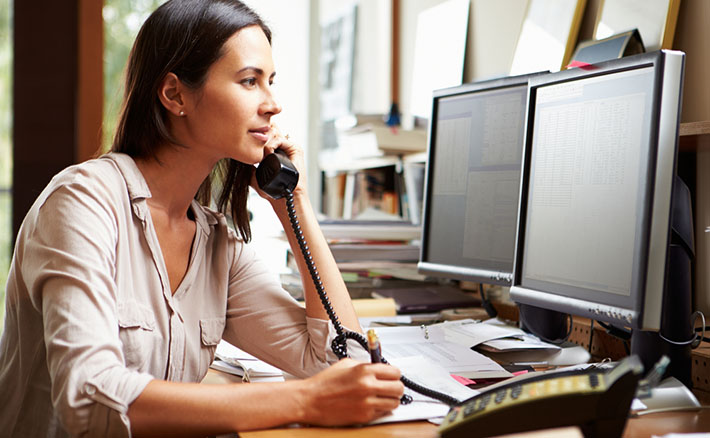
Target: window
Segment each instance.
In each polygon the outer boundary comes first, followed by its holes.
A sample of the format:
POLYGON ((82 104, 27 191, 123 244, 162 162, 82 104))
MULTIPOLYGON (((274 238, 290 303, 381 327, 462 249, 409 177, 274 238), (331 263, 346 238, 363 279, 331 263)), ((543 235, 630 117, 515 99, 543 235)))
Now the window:
POLYGON ((12 117, 12 0, 0 0, 0 151, 0 333, 3 326, 5 307, 4 303, 6 282, 12 253, 12 157, 11 129, 12 117))
POLYGON ((124 73, 127 60, 134 40, 141 26, 151 12, 161 5, 166 0, 106 0, 103 8, 104 32, 105 39, 104 46, 104 106, 102 147, 105 152, 110 148, 122 102, 124 87, 124 73))

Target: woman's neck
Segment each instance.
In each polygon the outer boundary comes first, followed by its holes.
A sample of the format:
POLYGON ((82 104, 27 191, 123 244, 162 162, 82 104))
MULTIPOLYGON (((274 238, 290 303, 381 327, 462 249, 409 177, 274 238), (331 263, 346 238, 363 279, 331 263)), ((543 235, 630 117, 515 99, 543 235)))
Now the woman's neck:
POLYGON ((162 147, 157 155, 157 159, 151 158, 136 159, 136 163, 147 183, 152 195, 148 202, 152 209, 158 209, 165 213, 168 217, 177 219, 186 218, 191 202, 205 178, 209 175, 215 163, 209 163, 202 157, 193 157, 188 148, 172 147, 162 147))

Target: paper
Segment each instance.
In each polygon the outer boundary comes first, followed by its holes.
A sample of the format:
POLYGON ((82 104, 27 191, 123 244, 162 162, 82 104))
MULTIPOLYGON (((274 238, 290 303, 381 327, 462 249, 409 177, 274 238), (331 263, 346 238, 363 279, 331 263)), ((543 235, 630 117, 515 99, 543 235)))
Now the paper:
POLYGON ((529 334, 522 334, 512 338, 493 339, 484 343, 484 345, 497 351, 505 352, 508 351, 519 351, 542 350, 556 351, 561 350, 559 346, 545 342, 534 336, 529 334))
POLYGON ((508 377, 512 375, 491 359, 463 345, 446 340, 442 323, 426 326, 382 327, 375 329, 382 345, 383 356, 389 361, 395 359, 420 355, 443 367, 447 372, 469 378, 489 378, 508 377))
MULTIPOLYGON (((446 369, 422 356, 414 356, 412 357, 402 357, 391 360, 392 364, 400 369, 406 377, 415 382, 426 387, 446 394, 463 401, 480 393, 463 385, 449 375, 446 369)), ((449 406, 443 403, 405 388, 405 393, 411 396, 413 400, 409 405, 401 405, 389 415, 374 421, 371 424, 439 418, 445 416, 449 410, 449 406)))
POLYGON ((472 347, 491 340, 501 338, 524 335, 523 331, 515 327, 490 323, 482 323, 469 319, 454 321, 446 323, 442 326, 447 340, 472 347))

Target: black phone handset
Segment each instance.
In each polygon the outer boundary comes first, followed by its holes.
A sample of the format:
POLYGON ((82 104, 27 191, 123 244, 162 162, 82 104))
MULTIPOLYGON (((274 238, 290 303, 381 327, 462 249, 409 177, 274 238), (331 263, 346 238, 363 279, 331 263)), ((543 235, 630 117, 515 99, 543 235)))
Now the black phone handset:
MULTIPOLYGON (((367 340, 362 334, 344 329, 333 309, 323 285, 301 229, 294 206, 293 193, 298 181, 299 173, 282 150, 277 149, 275 153, 267 155, 256 169, 256 178, 259 188, 275 199, 286 198, 286 205, 291 225, 315 287, 322 303, 337 334, 330 347, 339 359, 347 357, 347 339, 353 339, 366 349, 368 348, 367 340)), ((401 375, 401 380, 405 386, 412 390, 452 406, 459 404, 459 400, 448 395, 422 386, 401 375)), ((411 396, 405 395, 400 402, 404 404, 412 402, 411 396)), ((381 362, 388 363, 383 357, 381 362)))

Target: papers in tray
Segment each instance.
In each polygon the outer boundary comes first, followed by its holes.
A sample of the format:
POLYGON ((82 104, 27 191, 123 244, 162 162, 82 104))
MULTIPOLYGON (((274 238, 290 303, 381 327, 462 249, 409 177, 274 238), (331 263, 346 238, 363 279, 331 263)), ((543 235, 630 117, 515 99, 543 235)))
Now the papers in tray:
POLYGON ((561 347, 543 341, 536 337, 518 328, 503 323, 497 319, 493 318, 481 323, 468 319, 449 323, 443 326, 448 339, 473 346, 479 346, 486 351, 499 352, 542 350, 558 351, 561 347))
POLYGON ((444 326, 448 323, 423 326, 378 327, 374 328, 381 342, 383 356, 389 361, 418 355, 426 358, 442 367, 449 373, 473 379, 480 378, 505 378, 512 375, 498 364, 489 358, 471 349, 469 345, 453 342, 445 338, 444 326))
POLYGON ((263 361, 223 340, 218 345, 215 354, 215 359, 211 365, 211 368, 239 376, 246 382, 265 381, 284 381, 284 376, 281 370, 263 361))
POLYGON ((470 320, 453 321, 445 325, 446 340, 472 345, 500 363, 527 364, 543 364, 560 366, 587 363, 590 359, 589 352, 582 347, 569 343, 557 345, 546 342, 515 327, 510 326, 497 319, 493 318, 480 323, 470 320))

